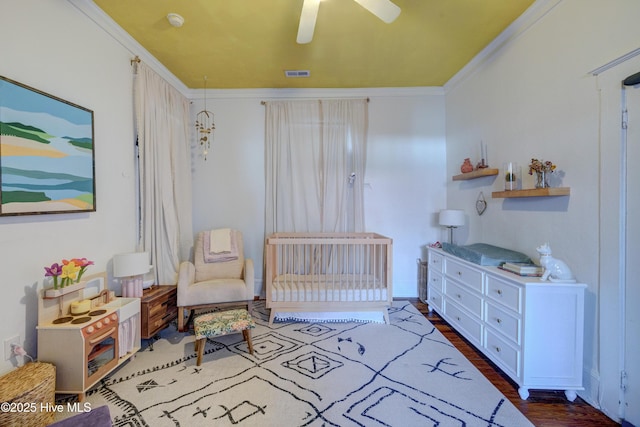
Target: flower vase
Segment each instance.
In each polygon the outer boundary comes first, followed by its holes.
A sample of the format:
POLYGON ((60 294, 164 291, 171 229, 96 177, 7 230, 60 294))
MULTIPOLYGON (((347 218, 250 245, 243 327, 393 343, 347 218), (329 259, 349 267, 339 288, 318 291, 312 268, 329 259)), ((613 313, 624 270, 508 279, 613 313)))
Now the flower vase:
POLYGON ((549 186, 548 177, 548 173, 544 171, 536 171, 536 175, 535 188, 548 188, 549 186))

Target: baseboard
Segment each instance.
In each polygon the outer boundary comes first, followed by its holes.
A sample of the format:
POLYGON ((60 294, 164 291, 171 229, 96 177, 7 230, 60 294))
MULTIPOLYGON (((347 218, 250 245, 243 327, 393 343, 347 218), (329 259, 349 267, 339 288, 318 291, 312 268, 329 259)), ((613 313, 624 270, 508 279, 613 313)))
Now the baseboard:
POLYGON ((585 368, 583 374, 584 385, 584 390, 578 393, 579 397, 581 398, 590 405, 599 410, 608 417, 616 422, 620 423, 621 421, 617 412, 617 408, 613 408, 602 407, 601 400, 599 395, 601 386, 599 373, 593 370, 589 370, 585 368))
POLYGON ((601 410, 599 399, 600 381, 599 377, 599 373, 591 369, 585 368, 583 372, 583 384, 584 390, 579 392, 578 391, 578 395, 586 402, 595 408, 601 410))

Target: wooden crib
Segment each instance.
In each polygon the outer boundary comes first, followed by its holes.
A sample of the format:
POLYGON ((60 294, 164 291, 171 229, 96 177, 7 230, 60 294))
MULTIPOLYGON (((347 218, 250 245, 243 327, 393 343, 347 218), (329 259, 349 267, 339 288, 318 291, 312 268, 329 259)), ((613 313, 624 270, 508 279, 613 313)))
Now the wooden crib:
POLYGON ((307 312, 381 312, 385 322, 389 323, 387 310, 392 301, 392 239, 375 233, 276 233, 266 238, 266 307, 271 309, 270 324, 272 324, 276 313, 307 312))

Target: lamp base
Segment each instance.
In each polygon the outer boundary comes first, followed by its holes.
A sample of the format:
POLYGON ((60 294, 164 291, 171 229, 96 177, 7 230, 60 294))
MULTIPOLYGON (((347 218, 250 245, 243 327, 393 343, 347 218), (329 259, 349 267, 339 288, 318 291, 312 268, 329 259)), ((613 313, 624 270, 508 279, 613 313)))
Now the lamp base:
POLYGON ((141 298, 143 295, 143 276, 132 276, 132 277, 121 279, 122 291, 122 297, 129 298, 141 298))
POLYGON ((446 228, 450 229, 449 230, 449 244, 454 244, 453 239, 453 230, 458 227, 450 226, 446 228))

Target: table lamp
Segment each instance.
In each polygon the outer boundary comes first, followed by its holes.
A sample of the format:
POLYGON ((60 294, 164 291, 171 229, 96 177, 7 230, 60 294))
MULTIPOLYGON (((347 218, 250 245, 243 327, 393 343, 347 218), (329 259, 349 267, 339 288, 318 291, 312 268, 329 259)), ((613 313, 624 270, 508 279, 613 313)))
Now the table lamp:
POLYGON ((465 214, 463 210, 453 210, 445 209, 440 211, 439 216, 439 225, 449 228, 449 243, 453 245, 453 229, 465 224, 465 214))
POLYGON ((150 269, 149 256, 149 252, 134 252, 128 253, 118 254, 114 256, 113 261, 114 277, 121 278, 122 293, 122 297, 142 297, 143 293, 143 280, 144 276, 150 269))

